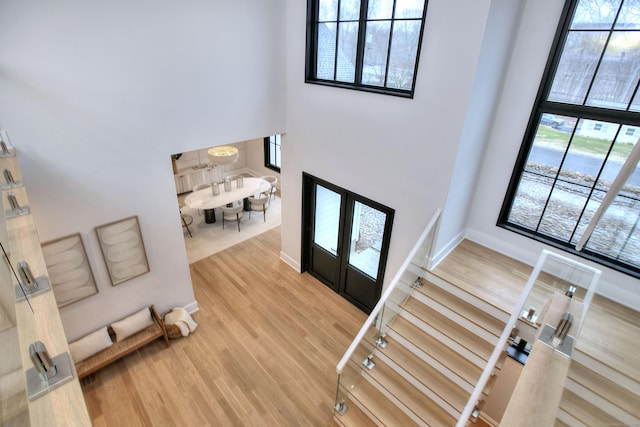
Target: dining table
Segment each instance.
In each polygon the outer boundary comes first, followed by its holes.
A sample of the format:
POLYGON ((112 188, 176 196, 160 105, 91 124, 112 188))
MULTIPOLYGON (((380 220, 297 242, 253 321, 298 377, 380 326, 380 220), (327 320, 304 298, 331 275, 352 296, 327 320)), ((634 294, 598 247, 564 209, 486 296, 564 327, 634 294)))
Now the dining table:
POLYGON ((215 195, 212 187, 208 187, 200 190, 195 191, 186 196, 184 200, 185 205, 191 208, 200 209, 211 212, 211 215, 205 215, 205 222, 210 223, 215 222, 215 216, 212 209, 224 206, 239 200, 243 200, 248 197, 257 194, 270 191, 271 185, 269 182, 261 178, 249 177, 242 177, 242 186, 238 187, 238 179, 229 180, 230 187, 230 191, 225 191, 225 187, 224 182, 218 184, 219 194, 215 195))

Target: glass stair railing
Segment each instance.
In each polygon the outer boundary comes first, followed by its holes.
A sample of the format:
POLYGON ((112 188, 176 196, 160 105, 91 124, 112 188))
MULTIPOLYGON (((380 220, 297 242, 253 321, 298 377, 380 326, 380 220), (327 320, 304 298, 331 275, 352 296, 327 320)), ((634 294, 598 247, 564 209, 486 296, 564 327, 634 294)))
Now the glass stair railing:
POLYGON ((519 425, 524 427, 529 426, 554 425, 556 411, 560 402, 572 357, 573 349, 595 291, 601 271, 554 253, 544 250, 532 272, 519 302, 511 317, 515 318, 514 331, 520 338, 532 344, 530 352, 500 422, 501 426, 519 425))
MULTIPOLYGON (((336 413, 343 414, 348 410, 349 402, 355 400, 366 378, 362 374, 362 369, 371 369, 375 363, 371 357, 375 349, 386 345, 385 335, 389 325, 397 315, 401 306, 412 293, 421 276, 429 257, 436 234, 441 211, 439 208, 432 217, 427 226, 412 249, 409 255, 385 291, 351 344, 337 366, 338 381, 335 404, 336 413)), ((357 405, 366 412, 362 401, 367 399, 363 396, 357 405)), ((390 413, 397 412, 388 408, 381 413, 390 413)), ((396 414, 396 418, 402 415, 396 414)))
MULTIPOLYGON (((531 322, 526 318, 532 306, 539 314, 536 319, 548 318, 555 327, 564 314, 566 307, 559 308, 549 302, 556 293, 568 299, 561 290, 570 289, 581 298, 580 304, 573 302, 575 325, 569 330, 576 336, 584 316, 583 307, 589 303, 599 276, 599 271, 547 251, 543 251, 510 317, 505 313, 503 318, 504 326, 492 351, 487 352, 488 359, 474 385, 465 386, 464 400, 447 398, 444 394, 447 387, 455 392, 450 384, 443 386, 445 391, 431 391, 406 374, 403 379, 389 378, 385 380, 394 383, 380 386, 380 379, 385 377, 384 373, 374 371, 382 367, 381 371, 389 372, 389 363, 395 366, 395 361, 386 360, 387 333, 394 335, 391 325, 398 316, 406 316, 405 303, 410 300, 413 305, 425 296, 416 295, 416 289, 422 286, 423 277, 428 277, 426 264, 435 237, 440 211, 437 211, 398 272, 337 366, 338 380, 335 404, 336 417, 346 419, 351 416, 348 407, 355 405, 358 409, 354 417, 365 415, 376 422, 386 425, 422 425, 426 419, 435 425, 448 425, 465 426, 479 415, 483 403, 494 381, 506 354, 506 350, 515 329, 533 341, 537 330, 543 327, 534 328, 534 335, 528 337, 526 329, 531 322), (411 391, 398 397, 405 390, 395 393, 402 387, 411 388, 411 391), (425 415, 425 406, 432 406, 431 412, 425 415), (422 392, 427 397, 416 396, 422 392)), ((402 376, 403 369, 396 366, 395 370, 402 376)))
POLYGON ((0 270, 0 426, 48 426, 90 425, 90 419, 79 382, 75 376, 68 353, 68 347, 56 301, 48 281, 48 275, 32 213, 29 207, 27 185, 22 182, 22 177, 15 147, 8 147, 6 132, 0 130, 0 169, 3 173, 4 181, 0 186, 2 214, 0 218, 0 240, 2 244, 0 270))

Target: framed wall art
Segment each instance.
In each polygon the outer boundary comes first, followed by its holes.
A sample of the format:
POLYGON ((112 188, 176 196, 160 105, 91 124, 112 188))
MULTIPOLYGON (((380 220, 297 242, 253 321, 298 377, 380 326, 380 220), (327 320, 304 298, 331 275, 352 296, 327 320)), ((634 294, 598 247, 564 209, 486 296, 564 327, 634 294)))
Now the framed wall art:
POLYGON ((58 307, 62 307, 97 293, 98 289, 91 269, 80 233, 77 233, 41 244, 43 254, 49 277, 56 301, 58 307))
POLYGON ((149 267, 137 216, 134 216, 99 226, 95 228, 104 259, 108 270, 111 281, 114 286, 122 283, 133 278, 149 272, 149 267))

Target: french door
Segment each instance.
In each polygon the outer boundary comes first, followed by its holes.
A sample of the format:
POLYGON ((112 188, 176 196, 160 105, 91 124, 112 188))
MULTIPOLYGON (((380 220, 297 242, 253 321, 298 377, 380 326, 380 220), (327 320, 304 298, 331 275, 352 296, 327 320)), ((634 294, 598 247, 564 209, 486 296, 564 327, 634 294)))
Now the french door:
POLYGON ((368 314, 373 309, 381 294, 393 220, 394 210, 308 174, 303 173, 303 238, 302 270, 308 272, 368 314))

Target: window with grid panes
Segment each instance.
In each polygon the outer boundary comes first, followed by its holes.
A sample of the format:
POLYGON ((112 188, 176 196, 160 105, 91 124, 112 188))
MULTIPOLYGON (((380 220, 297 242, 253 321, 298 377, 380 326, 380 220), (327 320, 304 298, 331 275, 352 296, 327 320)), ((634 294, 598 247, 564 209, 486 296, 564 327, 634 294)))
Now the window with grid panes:
POLYGON ((636 168, 596 226, 583 249, 576 252, 575 247, 638 139, 637 130, 640 126, 640 95, 638 91, 640 72, 640 0, 568 0, 566 5, 545 73, 501 211, 497 225, 560 248, 640 278, 640 171, 636 168))
POLYGON ((427 0, 308 0, 306 68, 306 82, 408 97, 413 97, 419 55, 427 4, 427 0))

